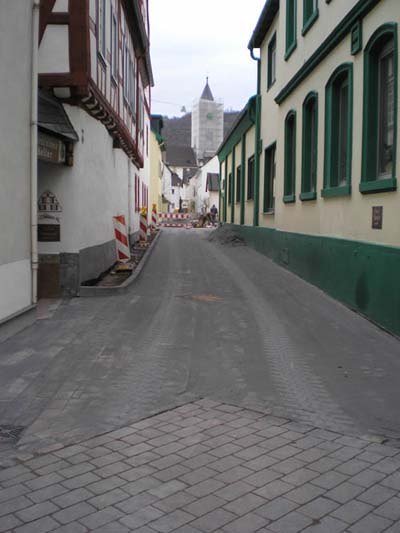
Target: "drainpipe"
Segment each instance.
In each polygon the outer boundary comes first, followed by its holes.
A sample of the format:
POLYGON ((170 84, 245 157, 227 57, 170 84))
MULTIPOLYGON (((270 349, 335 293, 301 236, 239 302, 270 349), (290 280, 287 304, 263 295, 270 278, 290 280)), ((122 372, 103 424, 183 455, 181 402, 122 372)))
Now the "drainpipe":
POLYGON ((37 284, 38 262, 37 219, 37 207, 38 175, 37 167, 38 121, 38 63, 39 29, 39 18, 40 0, 33 0, 32 15, 32 53, 31 60, 32 64, 31 95, 31 111, 30 130, 31 142, 30 165, 31 195, 31 258, 32 288, 31 299, 33 304, 37 304, 37 284))
POLYGON ((254 209, 253 226, 259 226, 259 195, 260 173, 260 152, 261 130, 261 58, 254 56, 254 48, 250 48, 250 52, 251 58, 257 62, 257 86, 256 109, 255 138, 255 145, 254 186, 254 209))

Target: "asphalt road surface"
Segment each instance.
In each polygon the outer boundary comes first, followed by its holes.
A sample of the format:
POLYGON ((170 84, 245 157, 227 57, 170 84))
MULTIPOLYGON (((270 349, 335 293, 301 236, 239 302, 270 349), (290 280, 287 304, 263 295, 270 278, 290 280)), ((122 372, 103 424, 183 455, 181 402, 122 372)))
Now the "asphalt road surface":
POLYGON ((316 426, 358 435, 383 435, 393 440, 400 436, 400 342, 372 324, 248 247, 209 242, 209 230, 164 230, 139 280, 123 295, 101 298, 81 298, 63 301, 55 313, 0 345, 0 425, 8 424, 25 428, 18 447, 22 450, 37 450, 58 442, 65 444, 78 441, 194 399, 204 397, 283 415, 316 426))

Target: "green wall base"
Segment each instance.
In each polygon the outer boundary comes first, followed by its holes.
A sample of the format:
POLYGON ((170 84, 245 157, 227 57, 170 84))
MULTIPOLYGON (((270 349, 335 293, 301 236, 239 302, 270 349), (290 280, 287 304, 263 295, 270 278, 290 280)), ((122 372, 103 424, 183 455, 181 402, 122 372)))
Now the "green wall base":
POLYGON ((285 232, 267 228, 232 225, 234 229, 249 245, 307 281, 320 288, 331 296, 364 315, 392 333, 400 336, 400 248, 322 236, 314 236, 285 232))

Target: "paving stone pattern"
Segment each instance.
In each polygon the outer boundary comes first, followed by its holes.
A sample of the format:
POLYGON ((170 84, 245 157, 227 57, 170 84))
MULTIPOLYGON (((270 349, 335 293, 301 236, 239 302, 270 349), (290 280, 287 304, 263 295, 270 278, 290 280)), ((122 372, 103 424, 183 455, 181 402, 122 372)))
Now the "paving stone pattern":
POLYGON ((250 533, 254 532, 295 533, 302 531, 309 533, 400 533, 400 449, 293 422, 260 412, 206 399, 202 399, 68 447, 56 447, 41 455, 26 457, 13 467, 0 469, 0 532, 27 533, 82 533, 90 531, 101 533, 122 533, 133 531, 144 533, 195 533, 201 532, 250 533))

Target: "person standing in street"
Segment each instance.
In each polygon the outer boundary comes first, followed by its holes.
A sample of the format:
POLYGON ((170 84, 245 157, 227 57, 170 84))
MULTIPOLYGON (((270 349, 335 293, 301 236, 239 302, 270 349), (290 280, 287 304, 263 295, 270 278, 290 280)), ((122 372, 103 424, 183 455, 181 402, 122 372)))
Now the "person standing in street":
POLYGON ((214 203, 210 210, 211 218, 211 220, 214 227, 216 224, 218 212, 218 210, 214 203))

